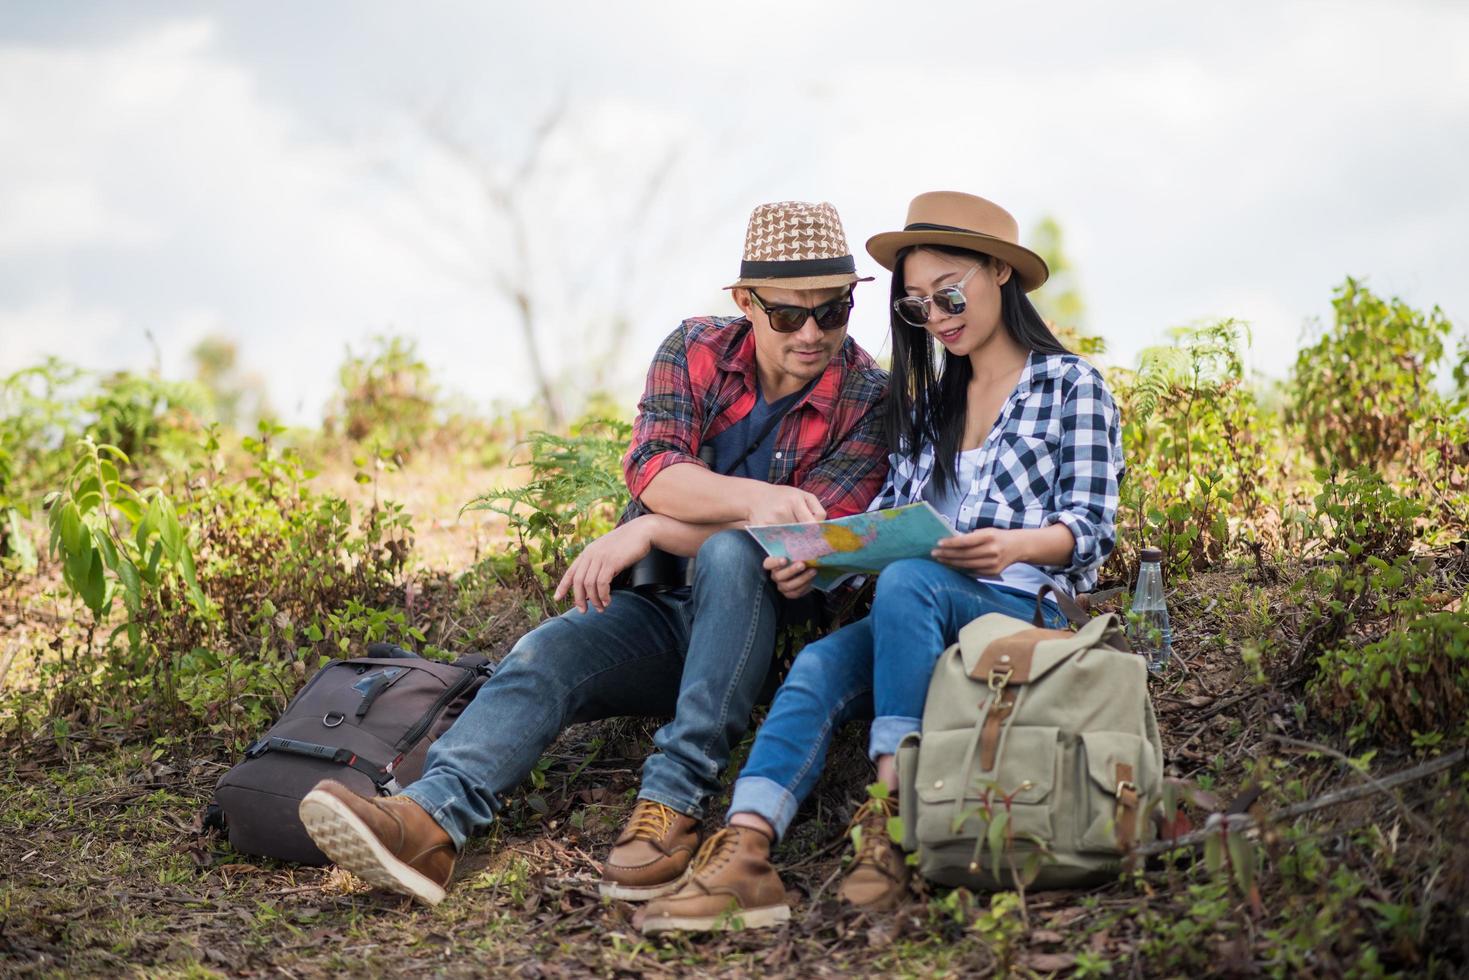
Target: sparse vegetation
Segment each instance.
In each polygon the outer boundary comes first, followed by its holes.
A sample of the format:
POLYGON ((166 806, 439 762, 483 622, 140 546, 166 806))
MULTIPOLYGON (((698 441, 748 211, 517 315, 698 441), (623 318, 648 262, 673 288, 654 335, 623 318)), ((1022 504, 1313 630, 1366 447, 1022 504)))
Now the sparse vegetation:
POLYGON ((338 872, 246 860, 193 824, 219 773, 320 663, 380 638, 438 653, 505 650, 527 626, 556 610, 546 586, 582 544, 611 525, 626 499, 618 464, 629 427, 601 419, 516 440, 535 424, 445 413, 412 345, 389 341, 346 363, 327 441, 266 422, 246 435, 216 424, 192 387, 138 375, 95 378, 54 361, 0 380, 0 817, 0 961, 7 972, 151 975, 497 973, 512 975, 837 974, 1076 976, 1460 976, 1469 970, 1469 834, 1460 815, 1469 803, 1469 609, 1466 363, 1446 364, 1449 324, 1349 280, 1337 291, 1335 320, 1275 391, 1244 372, 1245 327, 1229 321, 1182 329, 1130 369, 1109 372, 1124 415, 1127 464, 1117 550, 1102 583, 1129 586, 1142 544, 1165 549, 1176 662, 1154 687, 1181 847, 1147 855, 1106 888, 1080 893, 978 895, 924 886, 892 916, 854 917, 831 898, 845 827, 871 776, 857 730, 842 734, 825 777, 777 853, 799 905, 789 929, 704 940, 641 937, 626 906, 597 899, 594 866, 627 814, 652 723, 618 722, 575 728, 551 749, 491 836, 472 843, 449 899, 433 911, 407 907, 338 872), (463 477, 462 454, 501 459, 512 467, 463 477), (390 503, 389 487, 438 489, 413 507, 390 503), (449 557, 423 558, 425 536, 460 541, 449 557), (1257 794, 1247 816, 1216 817, 1247 789, 1257 794), (1440 760, 1420 778, 1393 777, 1440 760))

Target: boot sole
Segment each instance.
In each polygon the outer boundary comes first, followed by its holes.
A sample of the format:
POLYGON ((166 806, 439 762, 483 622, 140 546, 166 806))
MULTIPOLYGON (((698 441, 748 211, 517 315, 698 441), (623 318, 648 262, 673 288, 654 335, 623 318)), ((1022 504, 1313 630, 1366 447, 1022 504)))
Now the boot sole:
POLYGON ((770 928, 789 922, 792 913, 788 905, 778 905, 708 916, 662 916, 645 919, 640 930, 645 934, 653 934, 675 931, 703 932, 722 932, 770 928))
POLYGON ((298 808, 298 814, 310 837, 333 862, 374 886, 409 896, 426 905, 435 906, 445 898, 444 888, 392 855, 356 814, 335 796, 322 791, 312 791, 304 797, 298 808))
POLYGON ((671 895, 682 888, 692 877, 692 865, 676 879, 662 884, 647 886, 630 886, 604 880, 599 885, 599 893, 604 899, 634 902, 644 902, 671 895))

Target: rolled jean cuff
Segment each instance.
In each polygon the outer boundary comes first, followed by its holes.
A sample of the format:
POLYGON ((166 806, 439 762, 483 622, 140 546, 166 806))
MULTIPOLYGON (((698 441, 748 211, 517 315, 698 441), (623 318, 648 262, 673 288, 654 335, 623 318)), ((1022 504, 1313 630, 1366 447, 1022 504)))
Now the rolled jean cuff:
POLYGON ((736 781, 729 810, 730 815, 737 813, 750 813, 760 817, 770 824, 778 841, 782 837, 797 813, 799 803, 792 793, 780 784, 764 777, 753 776, 740 778, 736 781))
POLYGON ((421 787, 417 783, 406 788, 399 794, 415 801, 431 816, 450 837, 457 852, 463 852, 467 836, 458 823, 453 814, 452 809, 456 801, 452 799, 439 799, 437 794, 422 791, 427 787, 421 787))
POLYGON ((921 731, 921 719, 916 717, 894 716, 883 716, 874 719, 871 725, 869 744, 869 758, 875 761, 879 756, 895 754, 900 743, 906 735, 921 731))
POLYGON ((639 792, 637 799, 658 803, 684 816, 702 820, 705 814, 703 807, 697 803, 692 803, 685 799, 644 786, 639 792))

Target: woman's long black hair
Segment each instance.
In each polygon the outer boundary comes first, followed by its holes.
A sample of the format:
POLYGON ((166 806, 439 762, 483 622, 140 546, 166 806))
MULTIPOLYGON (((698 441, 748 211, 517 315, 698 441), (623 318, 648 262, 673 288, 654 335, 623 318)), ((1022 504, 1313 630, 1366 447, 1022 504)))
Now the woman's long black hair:
MULTIPOLYGON (((956 356, 941 347, 926 329, 910 325, 890 308, 892 347, 889 396, 887 400, 887 433, 892 452, 914 457, 926 441, 935 447, 936 467, 932 478, 939 493, 957 484, 957 456, 967 417, 967 386, 973 374, 968 356, 956 356)), ((1016 342, 1029 351, 1050 354, 1070 354, 1034 307, 1013 272, 1001 288, 1001 316, 1004 327, 1016 342)), ((906 259, 917 247, 973 261, 989 268, 993 259, 985 254, 950 246, 920 245, 900 250, 892 272, 891 301, 905 297, 904 270, 906 259)))

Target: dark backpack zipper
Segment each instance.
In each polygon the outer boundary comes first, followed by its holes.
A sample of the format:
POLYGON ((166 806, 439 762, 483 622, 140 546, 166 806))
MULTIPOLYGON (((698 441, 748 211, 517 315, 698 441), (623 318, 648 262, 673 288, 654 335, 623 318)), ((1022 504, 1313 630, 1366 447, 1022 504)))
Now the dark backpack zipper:
POLYGON ((457 667, 464 672, 464 676, 447 688, 434 703, 427 713, 399 740, 394 749, 405 752, 424 735, 435 719, 444 709, 451 702, 471 684, 479 672, 469 667, 457 667))

